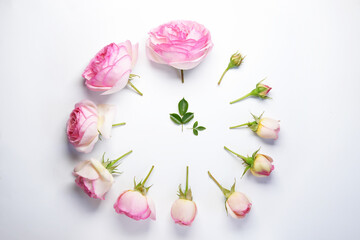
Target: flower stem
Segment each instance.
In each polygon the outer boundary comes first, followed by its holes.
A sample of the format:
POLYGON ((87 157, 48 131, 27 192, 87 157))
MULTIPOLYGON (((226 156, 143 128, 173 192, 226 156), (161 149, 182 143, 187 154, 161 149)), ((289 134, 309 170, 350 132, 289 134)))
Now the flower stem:
POLYGON ((219 86, 225 74, 230 68, 228 66, 223 73, 218 83, 219 86))
POLYGON ((235 103, 244 99, 252 95, 252 92, 249 93, 242 97, 231 102, 229 103, 231 104, 235 103))
POLYGON ((224 145, 224 149, 228 151, 242 159, 245 159, 245 157, 237 153, 236 153, 225 146, 224 145))
POLYGON ((224 192, 225 188, 223 188, 220 184, 212 175, 208 170, 208 174, 210 178, 214 181, 223 193, 226 194, 224 192))
POLYGON ((119 160, 133 152, 131 149, 130 151, 124 154, 118 158, 114 160, 110 161, 112 162, 107 166, 108 168, 112 166, 118 162, 119 160))
POLYGON ((247 126, 245 125, 249 126, 249 123, 246 123, 242 124, 230 127, 230 129, 239 128, 237 127, 247 126))
POLYGON ((186 196, 188 189, 188 171, 189 167, 187 165, 186 170, 186 182, 185 195, 186 196))
POLYGON ((181 74, 181 80, 183 84, 184 82, 184 75, 183 70, 180 70, 181 74))
POLYGON ((141 92, 129 81, 128 83, 139 95, 143 96, 143 93, 141 92))
POLYGON ((143 187, 144 186, 152 171, 153 171, 154 165, 153 165, 150 170, 148 174, 142 183, 143 187))
POLYGON ((120 123, 112 124, 112 127, 123 125, 127 125, 125 124, 127 123, 124 122, 120 123))

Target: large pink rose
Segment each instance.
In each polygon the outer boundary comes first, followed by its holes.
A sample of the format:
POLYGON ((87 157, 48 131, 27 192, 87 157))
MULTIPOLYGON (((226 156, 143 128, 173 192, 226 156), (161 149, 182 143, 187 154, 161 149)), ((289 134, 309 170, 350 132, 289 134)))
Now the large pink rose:
POLYGON ((110 189, 114 181, 111 173, 97 160, 91 159, 92 160, 87 160, 80 163, 76 166, 74 170, 74 174, 76 177, 75 183, 90 197, 104 200, 106 194, 110 189))
POLYGON ((147 55, 149 59, 157 63, 163 64, 167 64, 175 68, 182 70, 187 70, 196 67, 207 55, 213 46, 210 33, 204 26, 192 21, 172 21, 156 28, 149 32, 149 38, 146 44, 147 55))
POLYGON ((95 144, 98 141, 99 131, 104 138, 110 138, 111 129, 116 110, 114 106, 106 104, 101 104, 97 106, 90 100, 83 100, 75 105, 75 109, 71 112, 70 117, 67 123, 67 134, 69 142, 74 146, 76 150, 80 152, 89 153, 93 148, 95 144))
POLYGON ((112 43, 103 48, 96 56, 92 59, 82 75, 86 79, 85 83, 87 87, 91 90, 96 91, 104 91, 103 95, 104 94, 110 94, 118 91, 125 87, 128 83, 131 72, 137 60, 138 54, 138 44, 132 45, 130 41, 126 41, 118 44, 112 43))

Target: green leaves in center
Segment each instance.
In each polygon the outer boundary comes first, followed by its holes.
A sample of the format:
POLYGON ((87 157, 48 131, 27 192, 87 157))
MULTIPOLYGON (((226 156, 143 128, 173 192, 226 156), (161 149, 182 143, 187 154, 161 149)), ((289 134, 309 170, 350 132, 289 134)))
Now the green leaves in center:
MULTIPOLYGON (((183 125, 189 123, 194 117, 194 113, 192 112, 186 112, 188 111, 188 107, 189 105, 187 101, 183 98, 183 99, 179 101, 178 106, 178 110, 179 114, 175 113, 171 113, 170 116, 170 118, 175 124, 180 125, 182 126, 182 130, 183 132, 183 125)), ((201 131, 206 129, 204 127, 200 127, 200 129, 193 129, 194 131, 192 132, 196 135, 198 135, 198 134, 197 130, 201 131)))

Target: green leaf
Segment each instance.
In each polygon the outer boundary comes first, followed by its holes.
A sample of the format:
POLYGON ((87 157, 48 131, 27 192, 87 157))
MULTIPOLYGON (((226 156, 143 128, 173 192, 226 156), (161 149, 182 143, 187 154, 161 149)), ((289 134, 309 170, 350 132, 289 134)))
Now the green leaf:
POLYGON ((170 119, 176 124, 180 125, 182 124, 182 120, 180 116, 178 114, 174 113, 170 114, 170 119))
POLYGON ((193 134, 197 136, 198 136, 198 131, 195 129, 193 129, 193 134))
POLYGON ((190 112, 186 112, 188 113, 185 113, 181 120, 183 124, 185 124, 191 121, 194 117, 194 113, 190 112))
POLYGON ((178 103, 178 107, 179 113, 182 117, 183 116, 185 115, 188 109, 188 103, 184 98, 178 103))
POLYGON ((198 121, 197 121, 193 124, 193 128, 196 128, 198 125, 198 121))
POLYGON ((196 128, 198 131, 202 131, 206 129, 205 127, 201 126, 200 126, 196 128))

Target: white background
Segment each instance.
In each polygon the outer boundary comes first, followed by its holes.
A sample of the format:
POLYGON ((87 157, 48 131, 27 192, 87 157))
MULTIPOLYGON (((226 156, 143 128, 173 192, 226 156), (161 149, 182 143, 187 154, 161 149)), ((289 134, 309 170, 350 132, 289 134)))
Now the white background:
POLYGON ((360 4, 359 0, 333 1, 208 1, 84 1, 32 1, 0 0, 0 159, 0 239, 217 239, 356 239, 360 233, 358 223, 360 194, 359 189, 359 108, 360 4), (185 84, 181 84, 178 71, 170 67, 151 63, 145 55, 145 43, 148 31, 161 24, 176 19, 194 20, 205 25, 211 32, 214 45, 212 52, 197 68, 185 72, 185 84), (85 88, 81 74, 92 57, 103 47, 112 42, 121 42, 128 39, 139 44, 139 60, 133 72, 142 76, 133 82, 144 94, 143 98, 128 88, 110 96, 102 96, 85 88), (79 154, 68 145, 65 132, 66 121, 75 103, 85 98, 100 103, 116 104, 118 112, 116 118, 118 122, 126 121, 127 125, 113 129, 112 139, 97 143, 91 154, 79 154), (72 170, 77 163, 91 157, 100 157, 104 151, 113 159, 131 149, 135 152, 124 159, 119 169, 124 173, 116 178, 116 182, 104 201, 90 199, 75 185, 72 170), (155 168, 148 182, 153 185, 149 192, 157 206, 157 220, 136 221, 115 213, 112 205, 121 191, 132 187, 133 177, 143 178, 153 163, 155 168), (175 225, 170 216, 170 207, 176 196, 178 184, 184 184, 186 164, 190 166, 190 183, 198 209, 198 215, 190 228, 175 225), (226 187, 230 187, 236 177, 238 190, 247 194, 254 204, 246 219, 235 220, 225 214, 223 194, 207 176, 207 169, 226 187), (275 169, 271 177, 264 179, 254 178, 250 173, 241 179, 243 168, 239 160, 224 150, 224 145, 244 155, 249 154, 261 146, 261 152, 274 157, 275 169), (263 141, 247 129, 228 130, 229 126, 251 120, 250 112, 260 114, 263 110, 268 117, 281 119, 280 138, 274 142, 263 141), (172 123, 168 114, 177 111, 177 103, 182 97, 186 98, 200 125, 206 126, 207 130, 195 137, 190 130, 183 130, 172 123), (233 105, 228 102, 248 92, 264 77, 273 88, 270 100, 248 99, 233 105), (227 73, 220 87, 217 82, 230 57, 237 50, 247 56, 242 66, 227 73))

